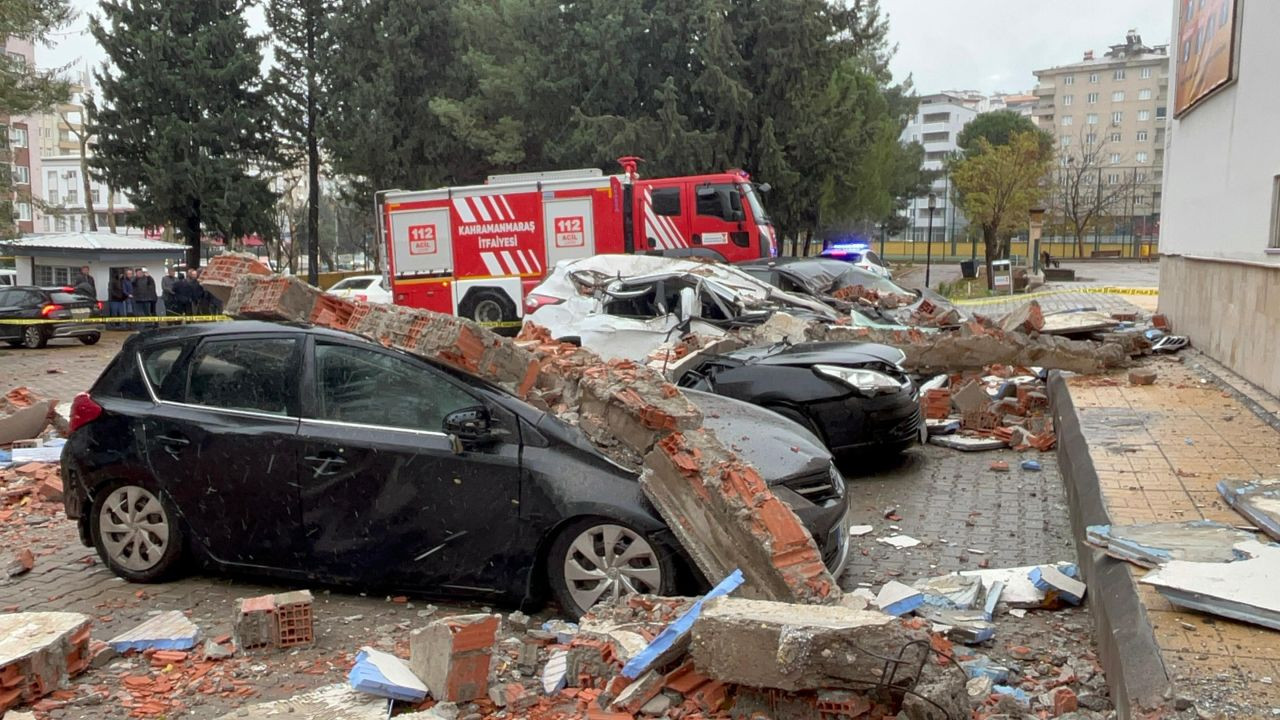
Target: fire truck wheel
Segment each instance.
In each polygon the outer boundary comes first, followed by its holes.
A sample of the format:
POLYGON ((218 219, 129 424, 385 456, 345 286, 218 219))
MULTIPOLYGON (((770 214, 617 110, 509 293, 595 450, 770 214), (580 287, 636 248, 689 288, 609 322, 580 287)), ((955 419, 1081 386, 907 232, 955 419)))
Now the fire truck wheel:
POLYGON ((459 315, 483 324, 488 323, 510 322, 516 320, 516 310, 514 305, 505 294, 490 290, 470 292, 459 306, 459 315))

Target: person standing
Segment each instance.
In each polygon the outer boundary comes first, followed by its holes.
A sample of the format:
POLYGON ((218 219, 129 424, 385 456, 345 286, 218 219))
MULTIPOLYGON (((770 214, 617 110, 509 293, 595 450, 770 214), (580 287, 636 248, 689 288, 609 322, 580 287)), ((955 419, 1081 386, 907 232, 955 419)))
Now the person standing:
POLYGON ((96 282, 92 275, 88 266, 83 266, 80 270, 80 274, 74 286, 74 291, 78 294, 97 300, 98 298, 96 287, 96 282))
MULTIPOLYGON (((124 287, 124 280, 123 271, 116 271, 110 279, 108 293, 108 302, 109 316, 114 319, 123 316, 126 298, 124 287)), ((110 325, 111 329, 121 329, 121 323, 117 320, 110 325)))
POLYGON ((135 315, 134 297, 135 293, 135 284, 134 271, 131 269, 126 269, 122 281, 122 290, 125 297, 123 315, 127 317, 131 317, 135 315))
POLYGON ((196 315, 202 315, 207 312, 206 303, 206 292, 199 280, 200 274, 199 269, 192 268, 187 271, 188 290, 190 298, 190 313, 196 315))
POLYGON ((161 298, 162 308, 158 311, 162 314, 167 315, 172 314, 174 299, 174 288, 177 281, 175 268, 171 266, 167 268, 166 274, 161 280, 161 298))
POLYGON ((155 309, 157 294, 154 280, 149 274, 148 269, 144 267, 135 269, 135 307, 137 316, 150 317, 155 316, 155 309))

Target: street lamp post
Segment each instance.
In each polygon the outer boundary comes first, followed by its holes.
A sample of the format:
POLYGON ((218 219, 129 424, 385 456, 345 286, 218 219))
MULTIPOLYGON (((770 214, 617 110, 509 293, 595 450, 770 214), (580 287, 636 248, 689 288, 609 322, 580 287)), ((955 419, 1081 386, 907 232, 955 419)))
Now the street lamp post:
POLYGON ((930 192, 928 196, 928 207, 929 211, 928 226, 926 241, 926 269, 925 288, 930 287, 931 258, 932 242, 932 232, 934 212, 936 205, 937 197, 935 193, 930 192))

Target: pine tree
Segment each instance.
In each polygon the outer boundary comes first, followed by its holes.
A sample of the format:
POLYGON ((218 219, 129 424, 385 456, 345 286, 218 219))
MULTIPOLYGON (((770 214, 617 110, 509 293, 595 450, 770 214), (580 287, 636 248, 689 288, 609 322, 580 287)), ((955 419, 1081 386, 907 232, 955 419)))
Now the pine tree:
POLYGON ((328 0, 270 0, 267 6, 267 17, 275 39, 275 65, 271 74, 277 113, 277 120, 286 160, 292 164, 306 163, 308 183, 307 222, 308 283, 317 286, 319 267, 320 158, 318 136, 318 127, 324 104, 321 96, 320 55, 328 45, 328 30, 332 5, 328 0))
POLYGON ((96 136, 94 166, 111 185, 132 196, 144 221, 156 224, 172 223, 188 245, 188 265, 199 266, 202 233, 218 234, 232 242, 248 233, 275 234, 272 212, 275 198, 263 174, 277 158, 273 138, 273 117, 260 71, 262 38, 249 33, 244 14, 249 0, 102 0, 102 18, 91 18, 90 29, 110 60, 95 76, 102 93, 93 112, 93 131, 96 136))

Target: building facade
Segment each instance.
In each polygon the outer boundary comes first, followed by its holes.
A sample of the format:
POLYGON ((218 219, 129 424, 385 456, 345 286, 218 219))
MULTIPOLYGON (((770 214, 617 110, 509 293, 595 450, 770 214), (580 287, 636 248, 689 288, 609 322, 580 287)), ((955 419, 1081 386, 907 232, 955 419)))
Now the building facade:
POLYGON ((130 200, 118 191, 110 195, 107 186, 99 180, 90 178, 89 203, 86 203, 84 184, 84 169, 80 158, 78 154, 42 158, 44 198, 34 232, 38 234, 88 232, 91 228, 89 220, 88 205, 92 205, 98 232, 110 232, 114 215, 115 232, 128 235, 142 235, 144 229, 130 225, 135 208, 130 200))
POLYGON ((902 142, 920 142, 924 148, 923 169, 941 173, 932 186, 936 205, 931 214, 927 196, 912 199, 907 209, 908 217, 906 239, 923 243, 929 235, 930 217, 932 213, 933 241, 950 241, 963 236, 967 221, 961 211, 952 201, 949 178, 944 171, 947 157, 958 150, 958 137, 963 128, 979 114, 986 105, 987 99, 978 93, 963 91, 945 91, 921 97, 917 113, 903 130, 901 137, 902 142))
POLYGON ((1175 332, 1189 337, 1193 345, 1272 394, 1280 394, 1280 219, 1280 143, 1275 140, 1276 117, 1280 117, 1280 93, 1276 93, 1276 77, 1280 62, 1280 47, 1273 39, 1280 26, 1280 3, 1172 0, 1178 41, 1174 70, 1180 89, 1178 118, 1170 120, 1165 159, 1165 213, 1160 234, 1160 309, 1169 316, 1175 332))
MULTIPOLYGON (((16 229, 19 234, 33 232, 35 225, 35 216, 38 211, 38 204, 33 200, 41 196, 39 137, 38 117, 0 115, 0 163, 7 166, 12 178, 12 193, 9 201, 16 229)), ((34 44, 28 40, 10 37, 3 40, 3 52, 11 59, 31 66, 35 65, 34 44)))
MULTIPOLYGON (((1136 31, 1130 30, 1123 44, 1114 45, 1099 56, 1087 50, 1080 62, 1036 71, 1034 120, 1055 138, 1061 163, 1087 164, 1090 172, 1084 182, 1102 184, 1098 196, 1106 199, 1095 233, 1134 239, 1136 248, 1143 237, 1154 238, 1161 214, 1165 133, 1168 112, 1169 66, 1168 45, 1146 46, 1136 31)), ((1067 177, 1073 175, 1067 167, 1057 175, 1067 177)), ((1050 208, 1051 219, 1056 208, 1050 208)))

